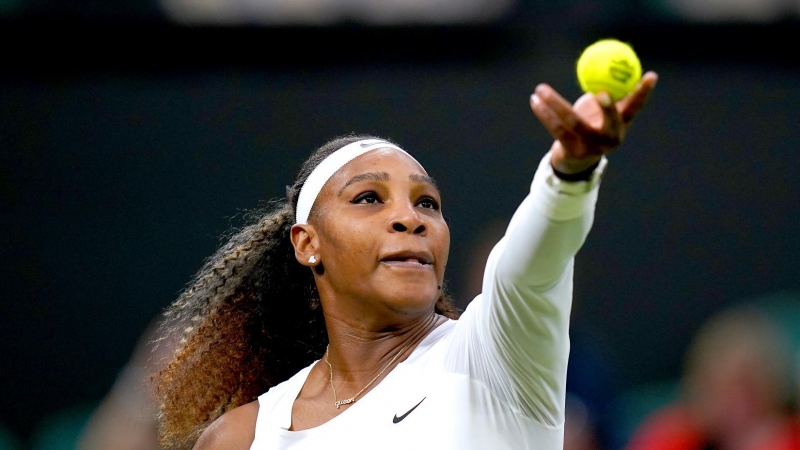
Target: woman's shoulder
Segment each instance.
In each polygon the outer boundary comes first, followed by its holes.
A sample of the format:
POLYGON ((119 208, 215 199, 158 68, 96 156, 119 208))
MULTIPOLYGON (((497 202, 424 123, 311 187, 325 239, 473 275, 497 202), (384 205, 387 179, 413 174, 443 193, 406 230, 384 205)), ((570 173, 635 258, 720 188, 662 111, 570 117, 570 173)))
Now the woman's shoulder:
POLYGON ((256 424, 260 411, 262 416, 272 414, 283 396, 288 391, 293 399, 305 380, 308 373, 316 361, 289 379, 271 387, 267 392, 261 395, 255 400, 225 413, 211 424, 202 434, 195 445, 194 450, 249 450, 255 438, 256 424))
POLYGON ((227 412, 220 417, 207 427, 194 446, 194 450, 248 450, 251 446, 255 436, 255 428, 260 404, 256 400, 227 412))

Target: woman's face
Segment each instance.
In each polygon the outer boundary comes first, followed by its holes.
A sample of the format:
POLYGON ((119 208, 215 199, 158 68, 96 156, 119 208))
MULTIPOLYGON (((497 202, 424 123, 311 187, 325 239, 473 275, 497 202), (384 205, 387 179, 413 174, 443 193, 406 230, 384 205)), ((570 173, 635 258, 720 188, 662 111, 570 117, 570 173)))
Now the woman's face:
POLYGON ((449 229, 442 216, 440 194, 433 181, 418 163, 402 152, 387 148, 368 152, 348 163, 329 179, 316 200, 312 220, 319 234, 318 252, 325 272, 318 280, 321 294, 330 288, 338 299, 349 299, 346 308, 386 309, 391 312, 405 314, 429 311, 438 299, 449 251, 449 229))

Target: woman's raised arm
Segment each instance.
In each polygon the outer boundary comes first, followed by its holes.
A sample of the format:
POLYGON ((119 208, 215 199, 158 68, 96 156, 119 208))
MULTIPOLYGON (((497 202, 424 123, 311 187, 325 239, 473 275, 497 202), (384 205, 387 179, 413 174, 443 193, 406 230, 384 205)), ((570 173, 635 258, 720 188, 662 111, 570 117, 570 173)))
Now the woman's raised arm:
POLYGON ((606 94, 582 96, 573 107, 548 85, 539 85, 531 97, 531 106, 535 114, 556 139, 550 151, 540 164, 528 195, 515 213, 505 235, 492 251, 485 271, 482 293, 462 316, 459 326, 465 334, 470 374, 488 385, 496 395, 546 426, 563 425, 569 343, 568 330, 572 296, 573 260, 591 228, 600 177, 605 165, 604 156, 619 146, 632 119, 641 108, 655 85, 658 76, 651 72, 645 75, 635 91, 615 105, 606 94))

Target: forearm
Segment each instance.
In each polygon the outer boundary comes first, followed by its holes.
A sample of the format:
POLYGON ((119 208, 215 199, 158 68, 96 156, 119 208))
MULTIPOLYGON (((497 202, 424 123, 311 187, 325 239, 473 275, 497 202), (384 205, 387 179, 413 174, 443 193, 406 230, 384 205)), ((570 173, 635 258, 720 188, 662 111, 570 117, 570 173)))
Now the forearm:
POLYGON ((592 225, 600 178, 605 168, 605 160, 597 167, 590 180, 579 182, 565 182, 557 177, 549 165, 549 153, 541 161, 531 185, 531 190, 516 211, 509 225, 504 238, 506 242, 502 252, 494 252, 497 259, 496 271, 492 276, 515 285, 524 285, 545 291, 560 278, 567 264, 575 255, 582 245, 592 225))

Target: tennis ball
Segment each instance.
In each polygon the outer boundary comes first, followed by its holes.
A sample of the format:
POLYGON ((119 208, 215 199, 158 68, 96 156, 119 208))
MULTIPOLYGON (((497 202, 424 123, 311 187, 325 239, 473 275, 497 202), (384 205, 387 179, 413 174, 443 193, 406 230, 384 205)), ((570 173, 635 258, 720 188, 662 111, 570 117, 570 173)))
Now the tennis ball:
POLYGON ((585 49, 577 61, 576 70, 579 83, 583 91, 595 94, 605 90, 615 102, 622 98, 634 89, 641 77, 642 73, 641 64, 636 54, 629 45, 615 39, 605 39, 596 42, 585 49))

